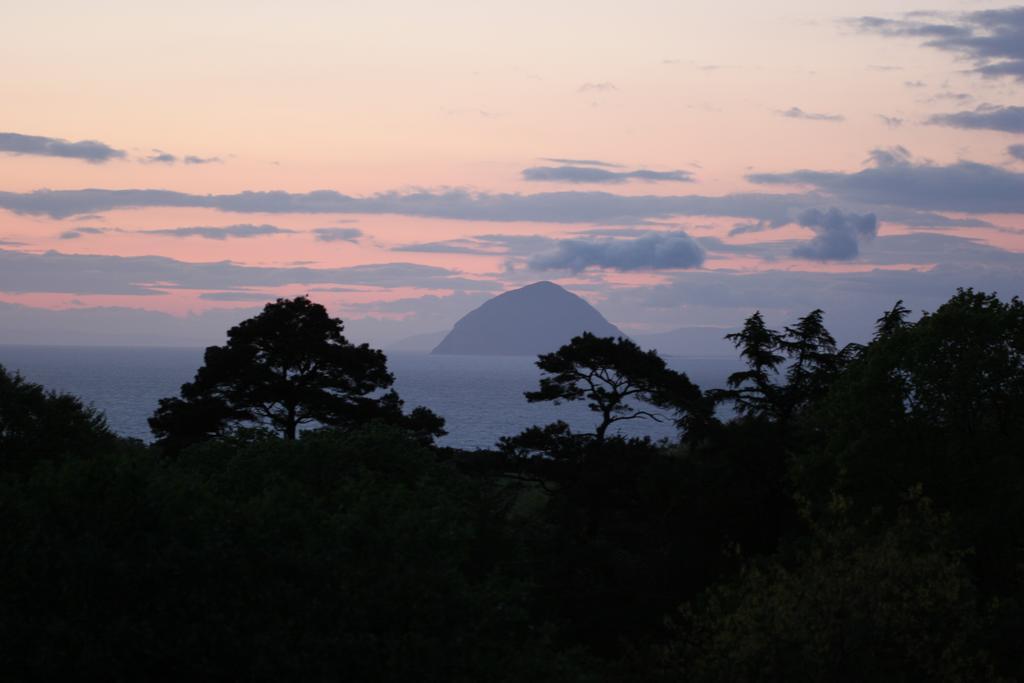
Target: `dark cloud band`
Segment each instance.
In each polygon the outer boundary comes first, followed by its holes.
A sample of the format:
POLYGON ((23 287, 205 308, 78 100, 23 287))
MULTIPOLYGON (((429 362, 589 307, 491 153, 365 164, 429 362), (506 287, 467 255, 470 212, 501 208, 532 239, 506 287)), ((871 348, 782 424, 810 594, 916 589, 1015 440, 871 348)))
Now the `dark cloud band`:
POLYGON ((377 286, 382 287, 413 287, 483 291, 495 289, 494 283, 467 279, 451 269, 408 263, 373 264, 339 268, 278 267, 245 266, 229 262, 195 263, 157 256, 126 257, 107 255, 66 254, 53 251, 40 254, 0 249, 0 291, 12 293, 53 292, 83 294, 158 295, 173 289, 208 290, 231 290, 304 284, 377 286))
POLYGON ((897 159, 883 163, 886 152, 877 154, 875 167, 852 173, 804 170, 782 173, 763 173, 747 176, 751 182, 767 185, 793 184, 813 186, 815 190, 792 193, 738 193, 719 196, 685 195, 624 195, 595 191, 566 191, 529 194, 507 193, 476 193, 463 190, 402 193, 392 191, 358 198, 327 189, 308 193, 252 192, 224 195, 201 195, 162 190, 41 190, 25 193, 0 192, 0 207, 19 214, 48 216, 59 219, 120 209, 156 207, 205 208, 234 213, 301 214, 388 214, 427 218, 489 222, 525 222, 567 224, 635 225, 682 216, 727 217, 760 221, 776 227, 792 222, 801 211, 829 204, 856 211, 875 211, 882 220, 919 227, 964 227, 989 225, 979 219, 943 216, 935 211, 974 213, 1024 213, 1024 174, 969 161, 946 166, 915 164, 897 159))
POLYGON ((126 157, 125 152, 98 141, 88 140, 73 142, 64 139, 4 132, 0 134, 0 152, 18 155, 28 155, 78 159, 93 163, 101 163, 126 157))
POLYGON ((872 155, 874 166, 857 172, 835 172, 807 170, 779 173, 760 173, 747 176, 751 182, 767 185, 805 185, 843 201, 863 205, 926 211, 947 211, 980 214, 1024 214, 1024 174, 980 163, 961 161, 945 166, 913 162, 903 149, 879 150, 872 155))
POLYGON ((1024 133, 1024 106, 998 106, 985 104, 978 107, 975 110, 933 115, 928 119, 928 123, 964 129, 975 129, 992 130, 1013 133, 1024 133))

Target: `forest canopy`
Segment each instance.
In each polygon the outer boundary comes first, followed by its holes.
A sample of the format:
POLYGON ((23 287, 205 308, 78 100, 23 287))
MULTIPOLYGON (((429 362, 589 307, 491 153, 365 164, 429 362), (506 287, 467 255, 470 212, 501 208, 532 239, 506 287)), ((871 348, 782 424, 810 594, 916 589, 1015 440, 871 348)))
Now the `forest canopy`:
POLYGON ((383 353, 345 340, 342 323, 305 297, 279 300, 229 331, 226 345, 210 348, 193 382, 163 402, 152 420, 155 444, 118 438, 94 409, 0 368, 0 668, 14 680, 99 679, 306 680, 425 681, 1024 680, 1024 497, 1024 303, 965 288, 917 320, 901 302, 881 313, 869 344, 840 346, 827 330, 827 312, 815 310, 776 330, 757 312, 730 338, 746 366, 722 387, 701 388, 628 340, 584 335, 537 358, 542 380, 523 400, 549 402, 553 422, 503 437, 492 450, 463 451, 435 444, 444 422, 425 408, 403 413, 383 353), (671 420, 679 434, 670 444, 616 434, 617 421, 671 420), (593 431, 576 431, 558 418, 561 403, 580 400, 593 410, 593 431))

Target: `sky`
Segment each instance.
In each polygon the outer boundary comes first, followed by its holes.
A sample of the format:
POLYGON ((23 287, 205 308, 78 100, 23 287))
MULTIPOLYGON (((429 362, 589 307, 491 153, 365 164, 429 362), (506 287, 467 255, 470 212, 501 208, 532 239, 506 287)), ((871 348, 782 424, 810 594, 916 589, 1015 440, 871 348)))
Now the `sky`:
POLYGON ((545 279, 582 295, 627 333, 639 335, 689 326, 734 327, 757 308, 779 326, 819 306, 840 338, 864 337, 877 316, 901 298, 915 311, 935 309, 960 286, 1017 296, 1024 285, 1024 7, 977 1, 836 2, 492 1, 123 2, 4 2, 0 53, 0 343, 217 343, 227 327, 275 297, 307 294, 345 321, 352 339, 386 345, 408 336, 447 329, 463 314, 502 291, 545 279))

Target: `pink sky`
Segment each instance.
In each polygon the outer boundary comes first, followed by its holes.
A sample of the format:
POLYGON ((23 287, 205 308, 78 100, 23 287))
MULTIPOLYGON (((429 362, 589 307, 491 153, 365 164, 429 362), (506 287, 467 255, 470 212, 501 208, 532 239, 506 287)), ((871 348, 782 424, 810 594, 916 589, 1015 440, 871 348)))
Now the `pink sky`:
MULTIPOLYGON (((183 280, 156 285, 133 270, 121 284, 89 285, 86 261, 64 260, 48 283, 34 284, 0 260, 0 301, 41 308, 112 306, 183 314, 224 307, 252 307, 256 300, 224 301, 226 291, 279 296, 313 291, 345 319, 403 320, 410 335, 450 324, 460 303, 543 278, 574 287, 626 328, 667 329, 688 324, 725 324, 758 303, 736 300, 703 306, 658 304, 667 288, 730 282, 725 276, 814 274, 833 298, 837 275, 859 273, 871 305, 888 290, 885 270, 920 271, 921 305, 947 297, 950 284, 991 287, 1024 274, 1024 192, 1024 162, 1011 151, 1024 142, 1021 79, 985 77, 978 54, 903 34, 912 22, 966 27, 978 41, 995 31, 1024 30, 1024 21, 1002 3, 974 2, 877 2, 520 2, 244 3, 206 0, 163 6, 115 1, 20 3, 6 9, 0 36, 0 86, 3 97, 0 134, 0 251, 30 270, 30 257, 54 251, 69 255, 166 257, 187 264, 229 261, 242 266, 331 269, 380 264, 415 264, 445 269, 452 283, 434 275, 325 283, 267 281, 265 274, 240 275, 220 289, 183 280), (472 210, 432 211, 230 211, 215 208, 114 205, 74 216, 17 203, 36 190, 90 190, 166 190, 200 197, 248 192, 332 190, 354 198, 463 190, 483 195, 472 210), (785 193, 797 198, 778 215, 724 210, 647 216, 646 199, 637 199, 639 216, 581 219, 567 209, 532 209, 527 216, 477 212, 493 195, 527 197, 554 192, 594 192, 619 198, 718 198, 785 193), (602 170, 613 173, 682 171, 691 181, 624 179, 618 183, 526 180, 522 171, 534 167, 602 170), (279 234, 215 239, 158 235, 153 229, 275 225, 279 234), (115 153, 106 160, 61 157, 38 149, 39 140, 97 141, 115 153), (748 176, 802 171, 835 174, 797 183, 748 176), (844 218, 830 228, 810 225, 804 213, 833 209, 844 218), (936 117, 960 113, 988 116, 982 126, 960 127, 936 117), (359 230, 351 240, 322 241, 314 231, 327 227, 359 230), (900 149, 893 162, 868 161, 873 150, 900 149), (897 22, 879 29, 856 20, 868 14, 897 22), (978 23, 983 9, 1005 10, 996 24, 978 23), (982 189, 966 198, 954 197, 962 179, 982 189), (410 300, 406 313, 373 304, 410 300), (685 240, 694 241, 702 257, 687 261, 685 240), (762 230, 736 233, 735 226, 760 222, 762 230), (876 218, 871 231, 855 228, 869 214, 876 218), (943 217, 976 223, 959 227, 940 224, 943 217), (575 266, 551 266, 572 252, 575 266), (938 273, 967 268, 959 280, 938 273), (604 166, 551 159, 599 160, 604 166), (146 161, 164 152, 175 162, 146 161), (71 240, 62 234, 92 227, 71 240), (141 284, 161 293, 131 291, 141 284)), ((1011 49, 989 62, 1020 58, 1011 49)))

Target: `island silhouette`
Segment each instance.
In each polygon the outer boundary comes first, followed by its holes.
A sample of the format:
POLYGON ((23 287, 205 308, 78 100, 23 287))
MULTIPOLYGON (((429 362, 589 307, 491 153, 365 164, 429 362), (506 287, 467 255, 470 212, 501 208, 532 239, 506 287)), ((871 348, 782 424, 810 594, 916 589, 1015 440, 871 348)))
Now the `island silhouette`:
POLYGON ((509 291, 489 300, 461 318, 433 350, 432 354, 471 355, 535 355, 555 350, 584 332, 590 332, 599 337, 626 337, 624 333, 605 319, 601 313, 581 297, 552 282, 540 281, 521 288, 509 291))

